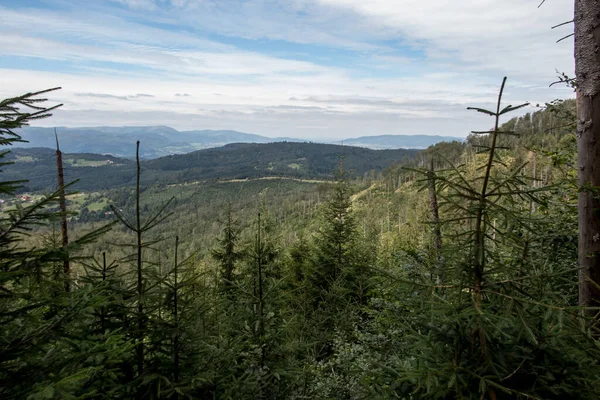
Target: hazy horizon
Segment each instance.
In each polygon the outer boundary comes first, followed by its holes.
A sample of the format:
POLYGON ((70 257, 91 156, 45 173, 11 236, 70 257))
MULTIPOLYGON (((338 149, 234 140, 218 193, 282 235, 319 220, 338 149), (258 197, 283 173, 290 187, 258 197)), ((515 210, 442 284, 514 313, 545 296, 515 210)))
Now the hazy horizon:
POLYGON ((24 128, 45 128, 52 129, 56 128, 60 134, 60 129, 83 129, 106 128, 116 129, 121 128, 125 129, 130 128, 134 129, 163 127, 175 130, 182 133, 194 131, 228 131, 246 134, 262 136, 267 138, 292 139, 304 139, 308 141, 325 142, 329 142, 342 141, 346 139, 356 139, 365 137, 398 136, 421 136, 442 137, 466 139, 467 135, 461 136, 448 135, 444 134, 426 133, 422 134, 410 133, 376 133, 363 135, 347 136, 340 138, 330 138, 326 137, 312 138, 305 138, 289 136, 273 135, 269 135, 258 132, 251 132, 238 129, 207 129, 201 128, 180 130, 167 125, 109 125, 71 126, 57 126, 47 123, 51 120, 41 120, 39 124, 34 124, 24 128))
POLYGON ((571 89, 558 85, 550 87, 558 71, 573 75, 573 38, 555 43, 568 33, 569 27, 549 28, 572 18, 573 4, 553 1, 538 7, 540 0, 468 0, 450 3, 442 0, 374 0, 368 3, 358 0, 103 0, 95 2, 79 2, 64 0, 29 0, 21 2, 0 0, 0 96, 8 97, 56 86, 64 88, 49 95, 50 101, 65 103, 50 121, 41 121, 38 126, 102 126, 109 120, 113 126, 165 125, 180 130, 207 129, 251 132, 270 137, 294 137, 308 140, 345 138, 386 134, 419 134, 464 137, 471 131, 489 127, 486 117, 465 109, 469 106, 493 106, 502 77, 508 76, 505 103, 542 103, 558 98, 574 97, 571 89))

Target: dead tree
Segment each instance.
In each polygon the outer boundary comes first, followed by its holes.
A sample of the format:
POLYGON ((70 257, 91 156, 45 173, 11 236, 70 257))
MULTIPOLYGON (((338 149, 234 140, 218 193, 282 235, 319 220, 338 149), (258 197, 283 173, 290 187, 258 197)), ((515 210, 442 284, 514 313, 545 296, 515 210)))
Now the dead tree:
POLYGON ((62 248, 64 252, 63 271, 65 284, 65 291, 70 293, 70 266, 68 254, 66 254, 67 247, 69 242, 68 235, 67 214, 63 165, 62 158, 62 153, 60 150, 57 134, 55 128, 56 146, 57 179, 58 183, 61 226, 62 248))

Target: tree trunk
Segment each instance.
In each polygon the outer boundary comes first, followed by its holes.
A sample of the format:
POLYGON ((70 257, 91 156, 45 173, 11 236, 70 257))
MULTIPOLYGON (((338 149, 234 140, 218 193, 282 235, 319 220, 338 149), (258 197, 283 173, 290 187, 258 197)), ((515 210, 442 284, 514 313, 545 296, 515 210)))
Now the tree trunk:
POLYGON ((585 306, 600 306, 600 291, 597 285, 600 281, 600 200, 597 191, 600 185, 600 116, 600 2, 592 0, 576 0, 574 21, 575 27, 575 55, 577 90, 577 103, 578 123, 577 127, 578 149, 578 184, 580 189, 578 198, 579 226, 579 248, 578 259, 580 268, 579 277, 579 304, 585 306))
MULTIPOLYGON (((428 174, 428 187, 430 204, 430 208, 431 216, 433 224, 433 242, 434 248, 438 253, 442 246, 442 237, 440 224, 439 209, 436 188, 436 182, 434 170, 434 162, 432 157, 430 164, 430 170, 428 174)), ((439 257, 439 253, 437 256, 439 257)))
MULTIPOLYGON (((69 243, 68 236, 67 213, 66 204, 64 176, 62 157, 62 153, 59 148, 59 144, 57 134, 55 129, 56 144, 57 180, 59 192, 59 203, 61 222, 61 227, 62 247, 65 252, 69 243)), ((71 288, 70 275, 70 264, 68 255, 65 254, 63 263, 64 287, 66 292, 70 292, 71 288)))

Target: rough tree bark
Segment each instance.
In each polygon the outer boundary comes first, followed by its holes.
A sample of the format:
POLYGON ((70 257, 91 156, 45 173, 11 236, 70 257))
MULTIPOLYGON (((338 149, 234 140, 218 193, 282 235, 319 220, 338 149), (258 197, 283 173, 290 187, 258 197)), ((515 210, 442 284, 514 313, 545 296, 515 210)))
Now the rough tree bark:
POLYGON ((579 276, 579 304, 585 306, 600 306, 600 242, 600 183, 600 24, 600 0, 575 0, 574 24, 575 28, 575 55, 577 90, 577 103, 578 123, 577 127, 578 149, 578 175, 579 195, 578 199, 579 225, 579 250, 578 257, 580 269, 579 276))
POLYGON ((432 157, 430 161, 430 168, 427 174, 430 208, 432 227, 432 234, 433 248, 435 259, 435 265, 431 271, 431 276, 432 280, 435 279, 440 283, 444 281, 442 264, 440 263, 441 259, 442 237, 439 213, 439 207, 436 188, 436 180, 434 168, 434 161, 432 157))
POLYGON ((430 204, 430 208, 431 216, 433 224, 433 244, 436 251, 439 252, 442 246, 442 237, 440 224, 439 209, 436 188, 436 183, 434 167, 434 162, 433 157, 430 162, 430 169, 428 175, 428 188, 430 204))

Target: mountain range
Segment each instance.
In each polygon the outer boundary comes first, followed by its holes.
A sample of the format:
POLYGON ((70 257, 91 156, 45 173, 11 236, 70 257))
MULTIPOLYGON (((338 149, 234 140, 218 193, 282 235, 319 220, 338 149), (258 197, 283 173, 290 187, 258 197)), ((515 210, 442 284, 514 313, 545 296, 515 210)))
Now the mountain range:
POLYGON ((464 138, 426 135, 379 135, 375 136, 367 136, 345 139, 342 144, 352 146, 363 147, 377 150, 386 149, 398 149, 402 148, 407 149, 424 149, 437 143, 442 142, 458 141, 463 142, 464 138))
MULTIPOLYGON (((145 127, 114 127, 56 128, 60 143, 61 150, 68 153, 85 153, 108 154, 118 157, 130 158, 135 156, 136 140, 141 141, 140 156, 146 159, 156 158, 168 155, 187 153, 198 150, 218 147, 233 143, 309 142, 307 140, 287 137, 269 137, 230 130, 201 130, 181 131, 165 126, 147 126, 145 127)), ((322 143, 332 143, 376 149, 398 149, 402 148, 423 149, 442 141, 464 140, 456 137, 417 135, 379 135, 345 139, 341 141, 322 141, 322 143)), ((40 147, 55 148, 56 144, 53 128, 39 127, 25 127, 16 132, 26 141, 14 146, 23 148, 40 147)))

